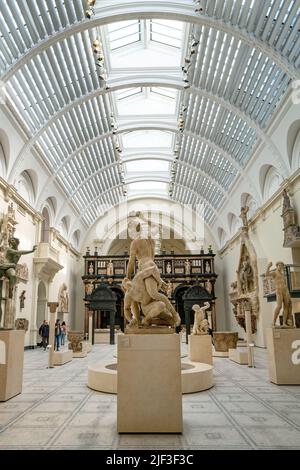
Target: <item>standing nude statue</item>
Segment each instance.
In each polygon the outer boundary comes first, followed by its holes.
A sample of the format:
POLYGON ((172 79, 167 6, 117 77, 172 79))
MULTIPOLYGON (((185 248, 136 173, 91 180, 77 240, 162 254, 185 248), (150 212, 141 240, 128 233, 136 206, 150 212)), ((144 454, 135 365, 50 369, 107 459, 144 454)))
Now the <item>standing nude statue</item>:
POLYGON ((248 206, 245 206, 241 207, 241 212, 239 217, 242 219, 243 227, 248 227, 248 223, 247 214, 249 210, 249 208, 248 206))
POLYGON ((33 250, 18 250, 19 242, 19 238, 11 237, 8 242, 10 246, 6 250, 4 255, 6 262, 0 264, 0 277, 4 276, 8 278, 9 282, 9 298, 12 299, 13 295, 13 290, 16 284, 17 279, 16 276, 16 266, 21 256, 27 254, 33 253, 38 246, 33 246, 33 250))
POLYGON ((283 306, 283 326, 288 327, 293 326, 292 311, 292 304, 291 299, 288 288, 286 284, 284 273, 284 263, 280 261, 276 263, 276 270, 270 273, 270 269, 272 265, 272 261, 268 264, 265 276, 273 279, 275 284, 277 305, 274 311, 274 314, 272 326, 275 327, 278 316, 283 306))
MULTIPOLYGON (((127 276, 123 281, 123 286, 126 292, 124 300, 124 313, 127 320, 131 321, 131 314, 133 314, 133 323, 140 323, 139 304, 145 316, 143 323, 151 325, 151 318, 158 317, 166 319, 170 317, 172 324, 179 325, 181 321, 180 317, 167 297, 158 291, 161 289, 166 289, 166 284, 161 280, 159 270, 154 261, 155 240, 152 238, 145 238, 140 222, 136 227, 136 238, 131 242, 130 249, 130 255, 127 270, 127 276), (138 272, 132 280, 136 258, 138 261, 138 272)), ((140 213, 136 213, 139 218, 149 224, 140 213)))

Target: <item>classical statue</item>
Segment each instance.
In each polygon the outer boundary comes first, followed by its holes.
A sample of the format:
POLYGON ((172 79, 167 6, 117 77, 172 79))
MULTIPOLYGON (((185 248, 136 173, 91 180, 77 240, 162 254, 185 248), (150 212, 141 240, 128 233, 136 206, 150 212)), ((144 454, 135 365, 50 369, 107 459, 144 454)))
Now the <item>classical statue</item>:
POLYGON ((171 274, 172 270, 172 268, 170 262, 168 262, 166 268, 167 273, 170 274, 171 274))
POLYGON ((210 264, 207 260, 205 263, 205 273, 210 273, 211 270, 210 265, 210 264))
POLYGON ((90 275, 94 274, 94 267, 92 263, 90 263, 88 270, 88 271, 90 275))
POLYGON ((185 274, 189 275, 191 271, 191 264, 189 260, 187 259, 185 262, 185 274))
POLYGON ((107 265, 107 275, 109 276, 113 276, 114 272, 114 267, 112 261, 113 260, 110 260, 107 265))
POLYGON ((203 307, 201 307, 197 304, 193 305, 192 309, 195 313, 194 314, 194 323, 192 333, 194 335, 201 335, 208 334, 209 332, 209 325, 208 321, 205 317, 205 310, 209 309, 211 305, 207 302, 205 302, 203 307))
POLYGON ((171 299, 173 290, 172 283, 170 281, 168 281, 166 289, 166 292, 169 299, 170 297, 171 299))
POLYGON ((130 245, 130 252, 129 261, 127 269, 127 275, 122 284, 125 291, 124 304, 124 313, 127 320, 131 324, 140 324, 140 308, 145 317, 142 322, 145 325, 150 325, 153 318, 158 317, 165 320, 170 320, 171 324, 179 325, 181 320, 178 314, 167 297, 158 291, 162 289, 166 290, 166 285, 160 277, 160 273, 158 268, 154 261, 155 240, 151 236, 150 230, 150 238, 145 238, 149 235, 148 228, 149 220, 145 220, 141 214, 136 213, 140 220, 146 222, 147 226, 142 226, 141 222, 137 223, 135 230, 136 234, 130 245), (138 261, 138 272, 132 280, 136 258, 138 261))
POLYGON ((67 287, 65 283, 63 283, 59 289, 58 300, 59 307, 58 308, 58 312, 64 313, 68 313, 69 311, 69 296, 67 291, 67 287))
POLYGON ((207 280, 205 284, 205 288, 210 295, 212 292, 213 286, 210 280, 207 280))
POLYGON ((249 210, 249 208, 248 206, 244 206, 242 207, 241 208, 241 213, 239 217, 241 218, 243 223, 243 227, 248 227, 248 223, 247 214, 249 210))
POLYGON ((284 189, 283 192, 283 203, 282 212, 283 214, 288 210, 292 208, 291 205, 290 199, 288 193, 286 189, 284 189))
POLYGON ((16 284, 17 279, 16 272, 16 266, 18 263, 21 256, 27 254, 33 253, 38 246, 33 246, 32 250, 18 250, 19 242, 19 238, 11 237, 8 242, 9 244, 8 248, 4 251, 4 262, 0 262, 0 277, 5 276, 9 281, 9 298, 12 299, 13 295, 13 290, 16 284))
POLYGON ((279 260, 276 264, 276 270, 270 273, 270 269, 272 265, 272 261, 268 264, 265 276, 273 279, 276 291, 276 298, 277 304, 274 313, 273 321, 272 326, 275 327, 278 316, 283 306, 283 327, 289 327, 293 326, 292 309, 292 304, 291 299, 287 285, 285 280, 284 269, 284 263, 279 260))
POLYGON ((240 271, 240 275, 241 289, 243 293, 247 293, 251 290, 250 289, 251 282, 253 278, 253 271, 249 261, 249 259, 244 259, 242 262, 242 266, 240 271))
POLYGON ((24 308, 25 299, 26 299, 25 295, 26 291, 24 289, 19 297, 20 303, 20 310, 24 308))

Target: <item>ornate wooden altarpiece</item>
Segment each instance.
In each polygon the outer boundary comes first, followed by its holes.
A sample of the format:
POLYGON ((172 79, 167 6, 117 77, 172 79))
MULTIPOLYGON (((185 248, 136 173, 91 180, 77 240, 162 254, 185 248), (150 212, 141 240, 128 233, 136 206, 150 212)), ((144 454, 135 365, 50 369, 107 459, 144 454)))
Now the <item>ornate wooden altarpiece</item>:
MULTIPOLYGON (((212 329, 216 331, 215 286, 217 275, 215 272, 214 261, 215 254, 210 249, 208 253, 192 254, 183 255, 172 253, 168 254, 164 252, 160 255, 155 255, 155 261, 160 271, 161 276, 168 286, 168 296, 181 317, 182 325, 186 325, 187 312, 187 308, 184 304, 184 296, 191 287, 197 285, 201 288, 199 291, 199 297, 193 295, 193 302, 203 304, 203 300, 208 300, 211 305, 211 315, 212 329)), ((85 307, 85 332, 88 332, 88 319, 89 305, 92 293, 101 285, 106 286, 113 291, 116 297, 116 314, 114 320, 116 325, 123 329, 124 325, 123 310, 123 301, 124 293, 121 287, 122 280, 126 275, 127 266, 129 258, 127 251, 123 255, 107 256, 100 256, 96 250, 93 254, 87 249, 84 259, 84 274, 82 277, 84 285, 85 295, 84 299, 85 307)), ((110 323, 110 317, 104 313, 106 309, 102 308, 94 312, 94 328, 98 329, 103 328, 108 328, 110 323)))

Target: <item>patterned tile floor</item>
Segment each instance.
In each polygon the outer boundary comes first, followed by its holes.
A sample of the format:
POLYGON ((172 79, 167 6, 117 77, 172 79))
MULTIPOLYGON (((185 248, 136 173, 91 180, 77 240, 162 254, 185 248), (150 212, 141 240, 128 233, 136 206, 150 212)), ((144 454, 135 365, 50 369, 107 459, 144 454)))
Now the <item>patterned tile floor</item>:
MULTIPOLYGON (((300 449, 300 386, 277 386, 269 382, 266 366, 266 351, 256 348, 255 353, 256 368, 252 369, 235 363, 225 358, 215 358, 215 385, 211 390, 183 396, 184 430, 183 435, 118 435, 116 431, 116 396, 92 391, 86 387, 88 364, 104 360, 115 361, 116 347, 108 345, 96 345, 93 350, 86 358, 76 359, 63 366, 47 369, 47 353, 39 349, 25 352, 24 385, 22 394, 4 403, 0 403, 0 449, 148 449, 152 450, 173 449, 300 449)), ((187 346, 182 344, 184 354, 187 346)))

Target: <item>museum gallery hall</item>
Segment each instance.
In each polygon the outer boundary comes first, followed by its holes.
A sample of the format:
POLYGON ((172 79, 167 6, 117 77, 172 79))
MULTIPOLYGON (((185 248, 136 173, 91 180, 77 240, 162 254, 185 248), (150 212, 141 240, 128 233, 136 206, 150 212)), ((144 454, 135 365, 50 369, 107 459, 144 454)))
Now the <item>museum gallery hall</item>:
POLYGON ((300 450, 300 0, 0 0, 0 450, 103 450, 116 458, 123 451, 150 451, 160 457, 165 450, 176 453, 201 450, 300 450))

